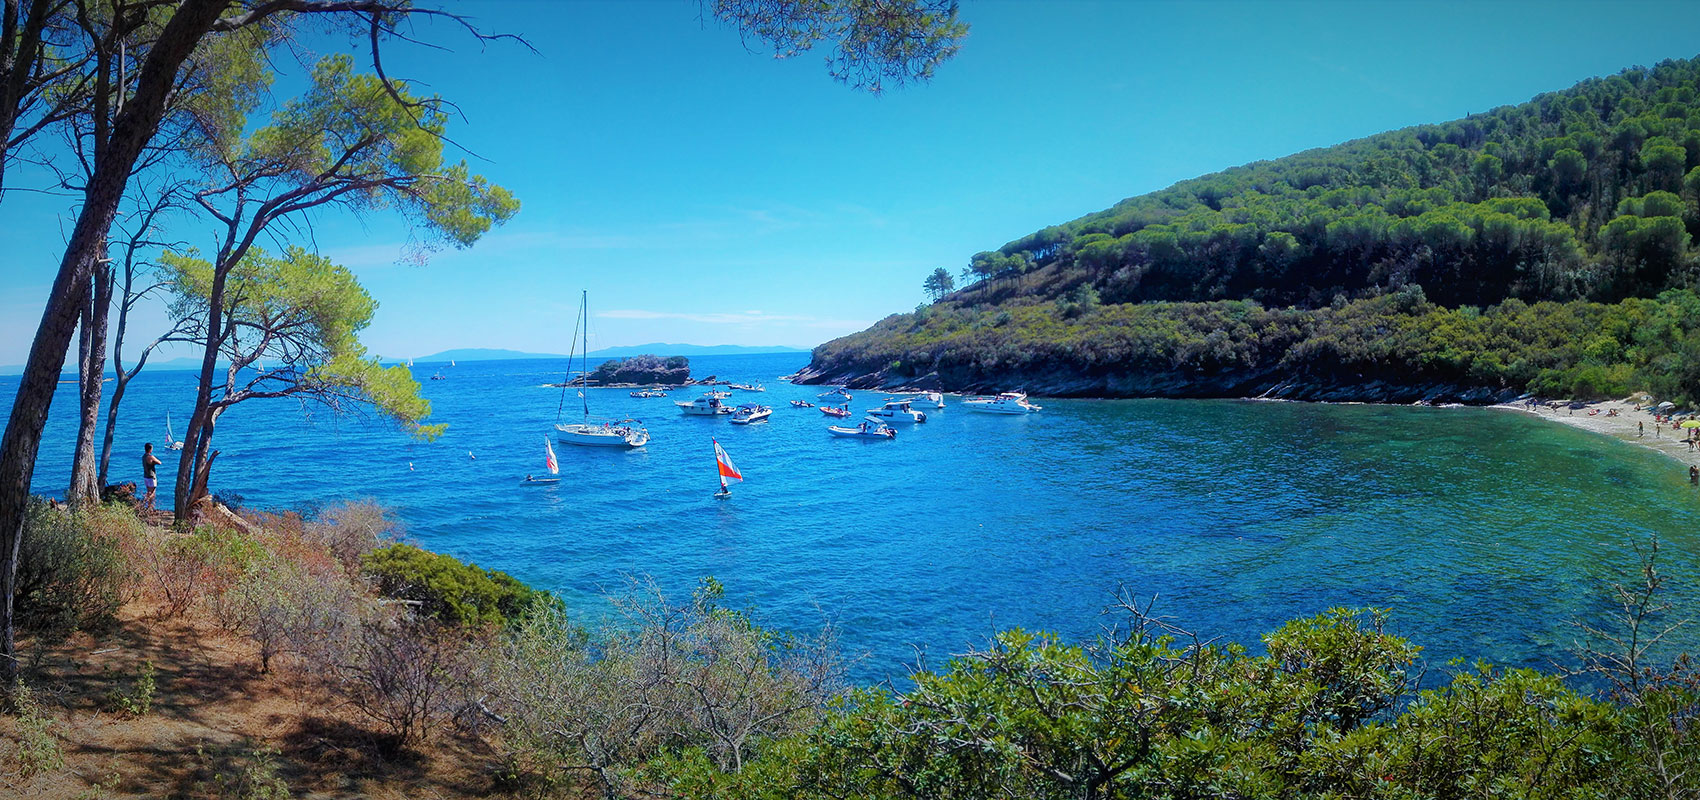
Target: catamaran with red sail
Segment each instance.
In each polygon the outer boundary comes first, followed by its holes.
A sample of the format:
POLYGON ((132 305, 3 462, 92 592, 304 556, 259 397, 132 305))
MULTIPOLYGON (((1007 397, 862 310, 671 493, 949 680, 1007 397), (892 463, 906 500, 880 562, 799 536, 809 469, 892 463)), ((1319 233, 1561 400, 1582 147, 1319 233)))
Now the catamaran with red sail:
POLYGON ((714 495, 721 498, 728 497, 730 493, 727 482, 728 478, 738 481, 743 481, 742 475, 718 441, 712 438, 720 482, 720 491, 714 495))

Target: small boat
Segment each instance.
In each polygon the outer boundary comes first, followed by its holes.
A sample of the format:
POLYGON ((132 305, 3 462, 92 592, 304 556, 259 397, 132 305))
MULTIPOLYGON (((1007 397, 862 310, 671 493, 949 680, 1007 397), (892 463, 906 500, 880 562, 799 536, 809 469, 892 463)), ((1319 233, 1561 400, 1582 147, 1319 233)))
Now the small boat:
POLYGON ((167 430, 167 435, 166 439, 167 445, 167 450, 176 451, 181 451, 184 446, 183 442, 175 438, 168 412, 166 416, 167 430))
POLYGON ((729 388, 737 390, 757 392, 765 392, 765 388, 759 382, 755 384, 745 384, 733 383, 729 384, 729 388))
POLYGON ((818 394, 816 398, 826 398, 836 396, 841 397, 845 403, 852 402, 853 396, 841 388, 818 394))
POLYGON ((813 404, 803 400, 789 400, 791 406, 797 408, 811 408, 815 407, 813 404))
POLYGON ((960 405, 970 411, 1011 415, 1025 414, 1041 410, 1042 407, 1029 403, 1025 394, 1017 392, 1005 392, 992 397, 975 397, 964 400, 960 405))
POLYGON ((434 381, 440 380, 445 380, 447 376, 445 376, 439 371, 429 378, 434 381))
POLYGON ((723 499, 730 496, 730 492, 727 482, 728 478, 742 482, 743 480, 741 473, 733 463, 728 455, 717 440, 710 439, 713 441, 718 473, 720 481, 720 490, 715 493, 715 497, 723 499))
POLYGON ((771 416, 773 410, 768 406, 756 404, 742 404, 735 409, 730 420, 733 424, 745 425, 764 420, 771 416))
POLYGON ((913 405, 925 408, 929 408, 941 410, 945 408, 945 402, 942 394, 937 392, 928 392, 914 395, 906 399, 913 405))
MULTIPOLYGON (((570 374, 562 386, 561 402, 558 408, 555 428, 559 442, 580 446, 636 448, 646 445, 650 436, 637 420, 627 418, 619 420, 600 420, 591 418, 588 406, 588 366, 584 351, 588 349, 588 334, 586 333, 581 350, 577 338, 572 344, 568 359, 569 369, 575 350, 581 361, 581 369, 576 380, 570 374), (566 388, 575 384, 582 409, 582 421, 574 423, 561 423, 566 397, 566 388)), ((580 320, 579 330, 588 331, 588 301, 586 292, 581 297, 580 320)))
MULTIPOLYGON (((544 436, 546 452, 546 468, 551 476, 559 476, 558 462, 553 451, 548 437, 544 436)), ((527 475, 521 484, 556 484, 560 482, 560 477, 552 477, 544 478, 527 475)))
POLYGON ((732 407, 721 401, 729 393, 711 391, 694 400, 687 402, 674 401, 676 405, 684 415, 712 416, 732 413, 732 407))
POLYGON ((641 390, 629 392, 629 396, 635 398, 664 398, 668 396, 664 391, 656 390, 641 390))
POLYGON ((832 417, 843 418, 847 418, 853 414, 847 407, 838 407, 823 405, 818 407, 822 413, 832 417))
POLYGON ((835 425, 828 427, 829 434, 835 437, 875 440, 895 440, 896 430, 876 419, 871 418, 856 427, 843 427, 835 425))
POLYGON ((878 409, 870 409, 866 412, 870 418, 876 418, 889 423, 907 424, 925 422, 927 418, 925 413, 912 409, 909 400, 893 400, 885 403, 878 409))

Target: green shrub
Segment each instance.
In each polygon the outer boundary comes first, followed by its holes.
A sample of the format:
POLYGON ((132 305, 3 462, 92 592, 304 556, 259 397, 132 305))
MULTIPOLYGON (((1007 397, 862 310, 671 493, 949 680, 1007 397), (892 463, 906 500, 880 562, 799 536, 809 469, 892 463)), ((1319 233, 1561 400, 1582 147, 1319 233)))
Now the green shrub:
POLYGON ((151 659, 143 662, 131 690, 126 692, 115 689, 110 692, 107 699, 109 708, 132 718, 144 716, 150 711, 156 690, 156 679, 157 671, 151 659))
POLYGON ((432 553, 411 545, 397 543, 372 551, 361 558, 365 574, 375 580, 383 596, 420 603, 420 613, 450 625, 474 627, 486 625, 504 625, 519 620, 537 600, 552 601, 552 595, 532 588, 503 572, 484 569, 443 554, 432 553))
POLYGON ((64 636, 75 630, 98 630, 110 624, 122 600, 127 568, 117 542, 113 538, 92 533, 85 516, 75 515, 33 498, 27 509, 17 572, 15 611, 18 627, 47 636, 64 636))
MULTIPOLYGON (((27 685, 19 684, 13 698, 17 736, 9 750, 10 771, 21 781, 28 781, 36 775, 56 771, 64 766, 63 753, 53 720, 48 716, 27 685)), ((0 749, 1 754, 8 749, 0 749)))

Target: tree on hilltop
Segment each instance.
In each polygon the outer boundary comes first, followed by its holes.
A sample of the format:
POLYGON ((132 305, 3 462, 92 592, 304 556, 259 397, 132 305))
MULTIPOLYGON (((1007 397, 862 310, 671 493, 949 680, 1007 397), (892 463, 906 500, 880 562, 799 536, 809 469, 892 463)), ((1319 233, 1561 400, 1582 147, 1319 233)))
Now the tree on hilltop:
POLYGON ((931 299, 935 303, 955 289, 955 281, 949 271, 942 267, 938 267, 931 272, 924 282, 923 287, 931 299))

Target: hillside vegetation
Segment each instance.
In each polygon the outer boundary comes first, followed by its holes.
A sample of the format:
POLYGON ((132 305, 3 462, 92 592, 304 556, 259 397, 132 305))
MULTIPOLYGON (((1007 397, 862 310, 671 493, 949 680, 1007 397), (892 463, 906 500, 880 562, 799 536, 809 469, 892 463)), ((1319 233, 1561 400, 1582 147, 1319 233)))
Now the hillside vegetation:
POLYGON ((1403 388, 1446 385, 1433 399, 1483 399, 1528 391, 1598 395, 1657 386, 1670 396, 1700 396, 1700 385, 1679 368, 1700 354, 1693 300, 1697 261, 1691 241, 1700 231, 1700 61, 1686 60, 1633 69, 1460 120, 1404 129, 1185 181, 974 255, 964 275, 975 282, 934 305, 817 348, 808 378, 870 384, 932 382, 951 389, 1002 385, 1080 394, 1233 394, 1286 387, 1300 396, 1354 391, 1389 376, 1403 388))

